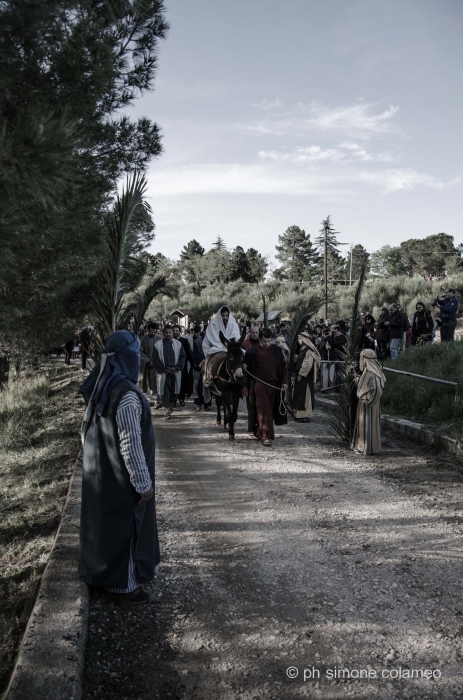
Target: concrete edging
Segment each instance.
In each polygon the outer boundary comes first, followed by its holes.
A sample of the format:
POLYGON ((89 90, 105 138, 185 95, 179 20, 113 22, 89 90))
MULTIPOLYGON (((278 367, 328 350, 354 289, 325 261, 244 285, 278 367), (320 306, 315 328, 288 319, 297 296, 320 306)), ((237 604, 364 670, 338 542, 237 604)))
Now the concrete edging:
MULTIPOLYGON (((430 430, 423 424, 413 422, 406 419, 397 418, 383 413, 381 416, 381 422, 385 427, 402 436, 418 442, 424 443, 436 449, 442 449, 461 458, 463 457, 463 444, 458 440, 442 434, 430 430)), ((326 397, 320 397, 316 395, 316 403, 327 408, 336 404, 326 397)))
POLYGON ((82 681, 89 612, 89 598, 87 586, 78 581, 76 575, 79 549, 80 507, 82 471, 80 458, 78 458, 68 492, 62 518, 48 562, 42 578, 37 598, 25 632, 9 685, 3 697, 7 700, 80 700, 82 693, 82 681))

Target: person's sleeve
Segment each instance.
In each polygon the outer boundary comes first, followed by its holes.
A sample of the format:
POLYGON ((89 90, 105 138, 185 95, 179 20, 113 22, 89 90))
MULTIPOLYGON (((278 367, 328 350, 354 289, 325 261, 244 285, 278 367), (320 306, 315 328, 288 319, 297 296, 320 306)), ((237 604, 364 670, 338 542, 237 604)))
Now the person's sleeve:
POLYGON ((381 390, 380 383, 378 379, 374 374, 370 378, 368 383, 369 391, 363 398, 362 396, 362 401, 368 406, 369 406, 377 402, 381 397, 381 390))
POLYGON ((129 474, 131 484, 139 494, 143 494, 149 491, 153 485, 147 466, 142 445, 141 434, 141 426, 142 406, 139 396, 134 392, 129 392, 122 397, 116 412, 116 421, 120 445, 120 450, 126 467, 129 474))
POLYGON ((165 366, 161 361, 157 350, 156 347, 153 347, 152 361, 155 367, 157 373, 162 374, 160 373, 165 373, 165 366))
POLYGON ((304 377, 306 377, 311 368, 313 363, 313 359, 310 354, 311 353, 307 353, 304 358, 302 362, 302 364, 299 370, 298 374, 304 377))
POLYGON ((178 371, 182 371, 184 367, 186 359, 186 355, 183 346, 181 346, 180 352, 177 364, 176 363, 175 370, 178 371))

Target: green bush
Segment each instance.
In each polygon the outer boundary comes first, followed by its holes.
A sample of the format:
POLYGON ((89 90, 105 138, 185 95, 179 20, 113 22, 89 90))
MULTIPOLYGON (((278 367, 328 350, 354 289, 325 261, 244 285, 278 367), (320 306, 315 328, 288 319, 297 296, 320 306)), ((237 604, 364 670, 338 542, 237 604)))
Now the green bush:
POLYGON ((15 382, 11 382, 6 389, 0 392, 0 449, 5 449, 14 445, 17 447, 31 445, 31 426, 37 417, 42 415, 50 387, 50 379, 44 375, 30 376, 15 382))
POLYGON ((463 342, 440 343, 410 348, 395 361, 387 361, 384 366, 405 371, 455 382, 459 385, 456 391, 453 387, 386 372, 386 384, 381 409, 386 413, 422 422, 454 436, 461 437, 463 433, 463 342))

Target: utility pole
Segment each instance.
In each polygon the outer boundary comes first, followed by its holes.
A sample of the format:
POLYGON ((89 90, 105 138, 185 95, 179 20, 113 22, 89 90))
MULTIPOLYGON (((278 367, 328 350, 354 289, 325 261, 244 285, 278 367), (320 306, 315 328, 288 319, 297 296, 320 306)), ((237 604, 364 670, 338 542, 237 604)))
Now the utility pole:
POLYGON ((351 243, 350 248, 350 286, 352 286, 352 279, 353 261, 353 243, 351 243))
POLYGON ((327 237, 328 233, 328 225, 329 224, 325 223, 324 228, 324 280, 325 302, 325 322, 328 317, 328 258, 327 254, 328 250, 328 241, 327 237))

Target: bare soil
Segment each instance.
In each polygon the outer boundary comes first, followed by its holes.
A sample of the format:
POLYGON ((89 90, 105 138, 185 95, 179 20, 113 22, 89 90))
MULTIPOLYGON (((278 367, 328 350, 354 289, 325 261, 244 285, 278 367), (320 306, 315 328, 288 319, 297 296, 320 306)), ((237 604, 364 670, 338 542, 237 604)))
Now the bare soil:
POLYGON ((369 459, 354 455, 331 436, 323 410, 308 424, 293 423, 278 429, 274 447, 264 449, 246 430, 244 405, 241 409, 235 443, 216 427, 214 413, 193 414, 191 401, 168 421, 154 411, 154 422, 158 446, 157 499, 163 563, 150 587, 151 603, 136 609, 93 598, 84 695, 85 700, 161 699, 235 700, 350 697, 374 700, 454 698, 462 697, 463 623, 461 534, 463 527, 463 478, 460 467, 446 458, 386 435, 382 454, 369 459))

